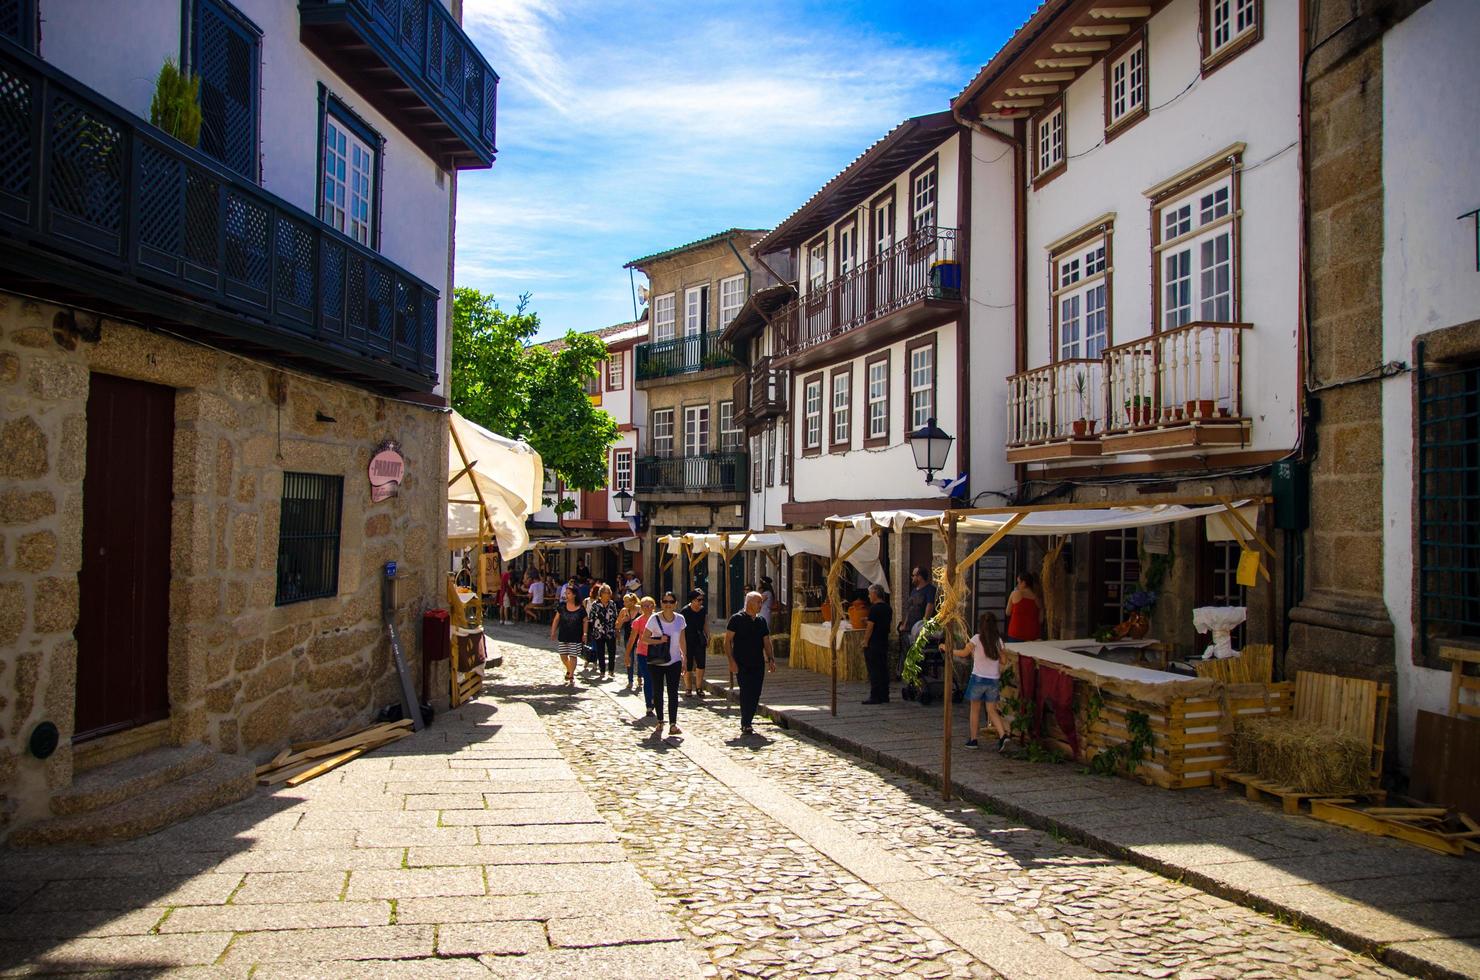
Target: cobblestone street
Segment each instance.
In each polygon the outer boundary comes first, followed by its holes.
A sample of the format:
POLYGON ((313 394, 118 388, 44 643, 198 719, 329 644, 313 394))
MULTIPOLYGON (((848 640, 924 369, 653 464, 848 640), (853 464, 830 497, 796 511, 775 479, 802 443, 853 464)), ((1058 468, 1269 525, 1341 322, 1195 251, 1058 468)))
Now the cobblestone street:
POLYGON ((679 721, 687 736, 681 748, 652 746, 647 725, 635 721, 642 701, 615 684, 550 694, 559 669, 551 652, 505 644, 505 665, 494 681, 495 697, 531 700, 583 785, 690 941, 705 948, 719 976, 775 974, 969 976, 991 971, 932 926, 979 911, 1102 976, 1199 977, 1396 976, 1381 965, 1258 913, 969 806, 941 803, 936 791, 764 724, 761 739, 739 742, 735 707, 718 700, 686 700, 679 721), (845 873, 765 811, 723 784, 690 756, 702 746, 783 792, 832 824, 833 832, 908 863, 960 902, 921 916, 885 898, 866 880, 845 873))

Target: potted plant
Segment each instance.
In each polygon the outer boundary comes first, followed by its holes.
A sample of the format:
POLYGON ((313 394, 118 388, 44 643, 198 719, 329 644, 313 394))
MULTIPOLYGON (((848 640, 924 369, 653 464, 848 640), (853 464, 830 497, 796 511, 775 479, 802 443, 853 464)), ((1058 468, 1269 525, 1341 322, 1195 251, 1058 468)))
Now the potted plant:
POLYGON ((1203 420, 1213 418, 1215 411, 1215 401, 1211 399, 1188 400, 1184 406, 1187 420, 1203 420))
POLYGON ((1147 395, 1132 396, 1125 400, 1124 405, 1131 426, 1140 426, 1152 424, 1152 398, 1147 395))
POLYGON ((1080 410, 1080 416, 1072 422, 1072 430, 1075 438, 1084 438, 1088 435, 1093 435, 1095 422, 1087 417, 1086 378, 1084 372, 1080 371, 1076 375, 1075 384, 1080 410))
POLYGON ((150 104, 150 123, 192 148, 198 146, 202 119, 199 97, 200 80, 198 75, 182 73, 172 59, 166 59, 156 79, 156 88, 150 104))
POLYGON ((1116 630, 1120 638, 1143 639, 1150 628, 1149 616, 1155 606, 1158 596, 1154 591, 1139 589, 1128 596, 1123 603, 1123 608, 1127 614, 1127 618, 1116 630))

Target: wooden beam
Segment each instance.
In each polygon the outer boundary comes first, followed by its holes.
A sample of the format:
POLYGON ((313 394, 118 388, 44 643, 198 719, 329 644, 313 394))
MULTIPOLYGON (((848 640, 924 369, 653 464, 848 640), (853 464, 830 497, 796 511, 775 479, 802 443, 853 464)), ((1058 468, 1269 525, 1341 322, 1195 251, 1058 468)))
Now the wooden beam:
POLYGON ((1018 87, 1005 89, 1005 95, 1012 97, 1041 96, 1046 95, 1056 95, 1060 89, 1058 85, 1036 85, 1038 86, 1018 87))
POLYGON ((1123 36, 1129 33, 1131 29, 1128 24, 1107 24, 1105 25, 1074 25, 1070 30, 1071 36, 1084 38, 1105 37, 1114 37, 1123 36))
POLYGON ((1069 68, 1081 68, 1090 66, 1093 62, 1093 58, 1083 57, 1052 57, 1035 60, 1035 64, 1039 69, 1069 68))
POLYGON ((1041 98, 1034 99, 1024 98, 1008 98, 1010 99, 994 100, 993 105, 998 108, 1032 108, 1042 106, 1045 101, 1041 98))
MULTIPOLYGON (((963 575, 986 554, 1022 520, 1028 515, 1024 512, 1015 515, 1001 527, 991 534, 985 542, 970 553, 960 564, 956 574, 963 575)), ((952 536, 956 529, 956 524, 953 519, 951 522, 952 536)))
MULTIPOLYGON (((950 511, 957 517, 1047 512, 1071 510, 1105 510, 1123 507, 1148 507, 1164 505, 1197 506, 1204 507, 1215 506, 1223 501, 1211 495, 1168 495, 1164 496, 1150 496, 1136 500, 1083 502, 963 509, 950 511)), ((1253 503, 1273 503, 1273 497, 1241 496, 1237 498, 1253 503)))
POLYGON ((1134 5, 1130 6, 1099 7, 1093 8, 1089 11, 1090 17, 1096 19, 1141 19, 1149 17, 1152 12, 1150 5, 1134 5))
MULTIPOLYGON (((831 690, 830 699, 831 716, 837 716, 837 635, 840 616, 840 609, 831 609, 829 638, 831 690)), ((830 582, 832 570, 838 562, 838 546, 839 528, 829 526, 830 550, 830 562, 828 568, 828 574, 824 581, 825 598, 830 604, 831 594, 830 582)))
MULTIPOLYGON (((954 669, 954 638, 948 630, 945 639, 946 652, 944 658, 943 737, 942 762, 942 799, 949 802, 952 798, 951 773, 952 712, 954 669)), ((957 543, 957 530, 955 517, 948 517, 947 525, 946 586, 948 594, 953 591, 960 573, 956 565, 957 543)), ((973 731, 968 737, 975 739, 977 734, 973 731)))
POLYGON ((1218 498, 1227 511, 1258 545, 1272 561, 1276 560, 1276 555, 1273 549, 1261 535, 1252 527, 1248 523, 1239 512, 1228 497, 1224 496, 1218 498))
POLYGON ((477 461, 475 460, 468 463, 456 474, 448 481, 449 488, 470 471, 475 466, 477 461))
POLYGON ((1053 72, 1033 72, 1021 74, 1020 79, 1026 83, 1065 82, 1074 80, 1078 75, 1072 71, 1055 71, 1053 72))
POLYGON ((1060 53, 1075 53, 1102 52, 1107 50, 1112 46, 1110 41, 1071 41, 1069 42, 1056 42, 1051 46, 1054 51, 1060 53))

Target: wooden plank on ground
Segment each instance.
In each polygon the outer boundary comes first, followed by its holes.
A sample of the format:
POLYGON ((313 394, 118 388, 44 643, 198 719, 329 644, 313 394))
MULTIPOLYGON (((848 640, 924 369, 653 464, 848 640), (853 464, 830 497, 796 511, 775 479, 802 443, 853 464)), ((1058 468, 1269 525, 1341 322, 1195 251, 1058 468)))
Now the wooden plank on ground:
POLYGON ((296 787, 345 763, 363 754, 367 750, 361 747, 357 747, 331 757, 287 779, 287 787, 296 787))

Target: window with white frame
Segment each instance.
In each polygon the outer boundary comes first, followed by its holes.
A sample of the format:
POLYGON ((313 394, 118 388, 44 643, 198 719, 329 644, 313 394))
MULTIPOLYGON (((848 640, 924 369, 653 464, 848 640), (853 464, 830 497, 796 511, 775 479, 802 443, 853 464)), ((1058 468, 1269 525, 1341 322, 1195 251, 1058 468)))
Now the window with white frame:
POLYGON ((762 442, 760 435, 754 435, 750 439, 751 482, 753 492, 760 492, 762 488, 762 473, 763 459, 761 449, 762 442))
POLYGON ((703 455, 708 452, 710 441, 710 407, 706 405, 684 407, 684 455, 690 457, 703 455))
POLYGON ((851 222, 840 226, 835 231, 837 276, 841 278, 851 271, 856 266, 857 244, 857 231, 856 222, 851 222))
POLYGON ((846 445, 851 439, 851 369, 845 368, 832 375, 832 441, 834 445, 846 445))
POLYGON ((657 457, 672 457, 674 449, 674 412, 672 408, 654 410, 652 414, 651 443, 653 455, 657 457))
POLYGON ((624 491, 631 492, 633 485, 633 455, 631 449, 614 450, 613 459, 613 476, 612 483, 614 491, 624 491))
POLYGON ((1097 237, 1089 243, 1055 257, 1055 302, 1057 337, 1057 360, 1098 359, 1108 343, 1109 329, 1107 304, 1109 271, 1107 267, 1108 242, 1104 237, 1097 237))
POLYGON ((1204 0, 1207 5, 1205 20, 1207 27, 1207 56, 1212 57, 1220 54, 1236 42, 1252 35, 1259 28, 1260 0, 1204 0))
POLYGON ((731 399, 719 403, 719 429, 720 451, 739 451, 743 443, 743 430, 734 423, 734 403, 731 399))
POLYGON ((791 453, 789 439, 789 422, 784 418, 779 421, 778 426, 779 433, 778 437, 780 476, 780 484, 785 485, 789 484, 791 469, 791 453))
POLYGON ((378 167, 379 142, 368 128, 356 122, 337 100, 331 97, 325 103, 323 122, 323 168, 320 218, 327 224, 367 247, 375 247, 376 182, 378 167))
POLYGON ((924 427, 935 413, 934 399, 935 377, 935 350, 933 342, 911 348, 908 355, 909 373, 909 386, 911 431, 924 427))
POLYGON ((827 269, 827 244, 826 239, 822 238, 811 244, 808 248, 808 275, 809 293, 819 293, 825 285, 827 269))
POLYGON ((820 448, 822 436, 822 382, 820 377, 805 382, 804 393, 804 448, 810 450, 820 448))
POLYGON ((1061 102, 1037 120, 1035 126, 1035 176, 1042 176, 1062 164, 1065 158, 1064 109, 1061 102))
POLYGON ((1195 320, 1231 322, 1238 316, 1233 288, 1235 269, 1234 241, 1233 174, 1229 173, 1183 197, 1168 202, 1157 210, 1159 269, 1161 281, 1161 329, 1171 329, 1195 320))
POLYGON ((889 363, 885 356, 867 363, 867 439, 872 440, 887 439, 888 431, 889 363))
POLYGON ((720 281, 720 305, 719 328, 722 329, 728 326, 743 306, 745 301, 745 279, 743 274, 725 279, 720 281))
POLYGON ((1109 126, 1113 126, 1143 109, 1145 105, 1145 51, 1143 43, 1137 42, 1111 63, 1109 74, 1109 126))
POLYGON ((937 169, 932 165, 925 170, 913 176, 911 182, 911 232, 919 232, 922 228, 935 228, 937 216, 937 169))
POLYGON ((675 323, 676 299, 674 294, 670 293, 653 298, 653 340, 660 341, 673 339, 675 332, 675 323))
POLYGON ((607 390, 618 390, 623 388, 624 384, 625 351, 618 351, 610 354, 607 364, 607 390))
POLYGON ((774 425, 767 428, 765 435, 765 448, 766 466, 765 480, 767 488, 775 485, 777 445, 777 431, 774 425))
POLYGON ((685 296, 685 307, 684 336, 697 336, 705 331, 708 318, 708 296, 709 286, 705 285, 687 288, 685 296))

